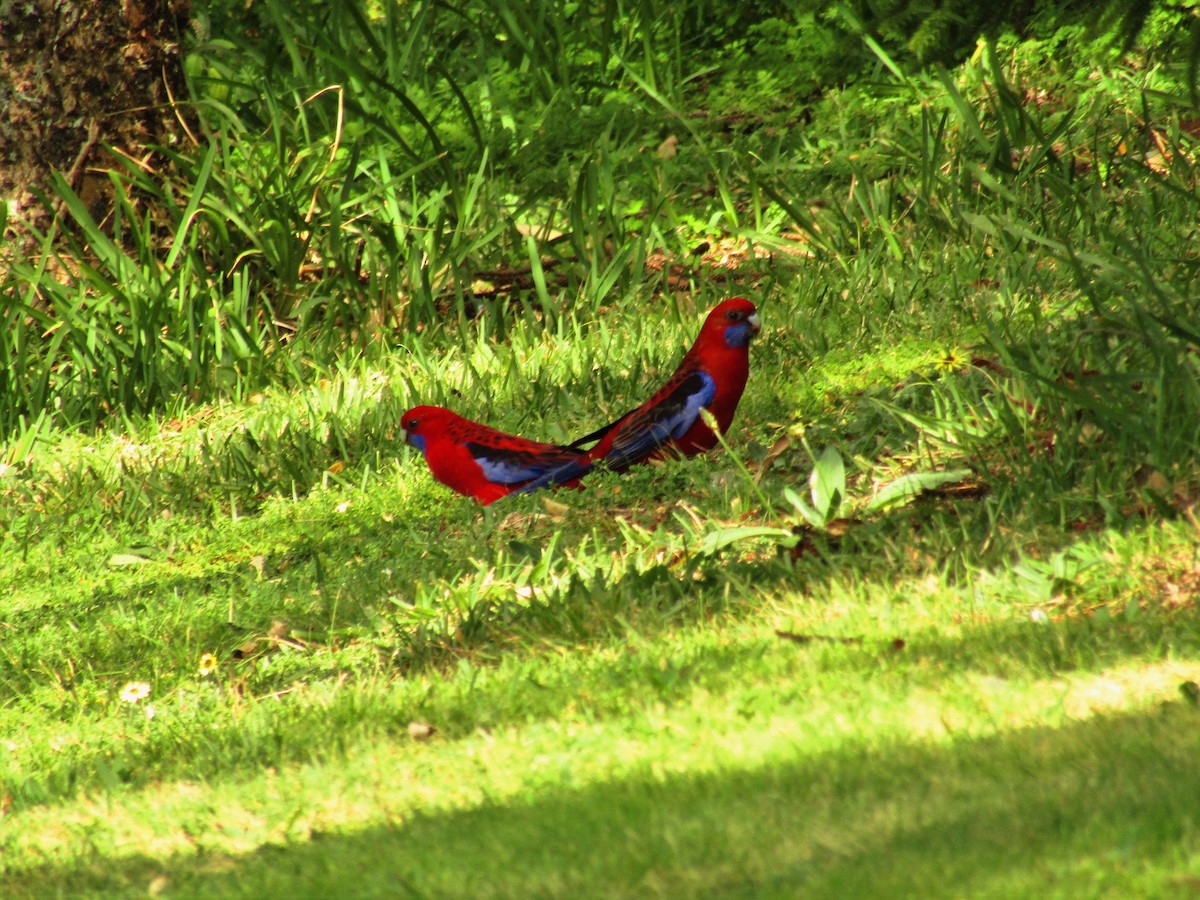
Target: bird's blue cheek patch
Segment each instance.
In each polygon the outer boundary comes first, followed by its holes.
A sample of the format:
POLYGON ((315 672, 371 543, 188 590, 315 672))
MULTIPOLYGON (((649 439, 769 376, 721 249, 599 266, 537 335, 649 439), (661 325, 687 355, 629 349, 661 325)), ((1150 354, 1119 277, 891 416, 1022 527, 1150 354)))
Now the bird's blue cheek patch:
POLYGON ((725 327, 725 341, 728 347, 733 348, 737 348, 745 346, 749 343, 751 336, 751 327, 748 322, 743 322, 725 327))
POLYGON ((426 454, 426 440, 423 435, 415 434, 409 434, 408 439, 411 445, 418 449, 422 454, 426 454))

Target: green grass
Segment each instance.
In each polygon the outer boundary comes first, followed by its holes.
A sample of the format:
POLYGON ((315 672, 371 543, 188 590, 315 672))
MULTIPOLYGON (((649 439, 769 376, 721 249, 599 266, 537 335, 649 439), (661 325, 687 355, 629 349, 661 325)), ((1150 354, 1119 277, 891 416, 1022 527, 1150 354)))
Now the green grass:
MULTIPOLYGON (((1191 885, 1195 870, 1197 712, 1178 690, 1200 676, 1200 644, 1190 623, 1196 579, 1191 524, 1132 520, 1117 528, 1064 529, 1032 486, 998 480, 985 498, 926 501, 867 519, 835 545, 794 560, 767 541, 739 543, 711 557, 693 555, 704 534, 730 521, 781 521, 783 485, 802 488, 810 463, 798 444, 778 458, 761 483, 777 512, 766 511, 727 455, 595 480, 586 492, 555 495, 567 510, 548 514, 536 495, 482 510, 432 483, 421 461, 393 443, 298 496, 281 495, 235 517, 214 488, 211 504, 186 504, 194 483, 182 468, 145 509, 113 517, 75 497, 42 500, 42 527, 6 544, 4 691, 6 816, 0 823, 6 894, 160 891, 169 895, 352 892, 449 896, 924 893, 1155 893, 1191 885), (152 694, 135 705, 117 696, 126 681, 145 681, 152 694), (434 727, 427 741, 410 736, 410 722, 434 727), (199 674, 202 654, 217 655, 217 671, 199 674)), ((820 409, 852 409, 896 443, 904 429, 858 396, 874 388, 895 394, 906 373, 931 370, 941 351, 928 342, 813 360, 794 395, 764 387, 790 384, 790 329, 806 308, 798 292, 775 298, 732 445, 742 454, 789 427, 788 411, 811 421, 805 432, 857 430, 820 409)), ((197 435, 146 425, 141 443, 63 440, 26 472, 93 473, 103 502, 185 453, 197 435)), ((417 360, 402 354, 367 383, 423 389, 472 367, 504 373, 509 353, 530 360, 550 336, 516 328, 508 344, 417 360)), ((612 352, 613 403, 673 355, 686 329, 655 333, 648 322, 612 352)), ((331 383, 318 392, 349 434, 382 406, 408 404, 405 390, 351 393, 331 383)), ((204 415, 212 443, 304 403, 302 396, 270 395, 259 406, 204 415)), ((869 496, 867 475, 850 462, 851 498, 869 496)), ((545 362, 544 380, 572 379, 570 361, 545 362)), ((515 402, 501 424, 524 424, 515 402)))
MULTIPOLYGON (((132 174, 113 239, 75 202, 73 239, 44 237, 61 264, 88 257, 86 279, 35 259, 6 269, 7 368, 0 501, 0 887, 5 896, 1142 896, 1189 895, 1200 885, 1200 746, 1197 524, 1200 375, 1194 314, 1195 147, 1174 70, 1148 56, 1101 66, 1075 37, 983 50, 956 71, 891 77, 809 97, 811 124, 782 129, 777 85, 738 108, 763 114, 741 134, 703 103, 688 117, 686 99, 746 87, 748 75, 686 75, 703 49, 689 22, 672 20, 643 48, 632 25, 612 39, 622 63, 604 70, 596 35, 504 5, 506 38, 477 71, 404 18, 434 7, 387 6, 366 58, 394 79, 385 84, 348 52, 372 29, 348 14, 328 36, 265 30, 278 54, 197 35, 195 88, 214 132, 160 184, 132 174), (429 402, 531 437, 565 441, 634 406, 669 373, 709 307, 732 293, 754 297, 765 319, 727 451, 589 480, 585 491, 508 498, 484 510, 441 487, 397 436, 402 411, 429 402), (877 508, 872 501, 897 478, 969 471, 963 481, 877 508), (357 91, 341 133, 336 110, 333 72, 357 91), (837 503, 810 474, 842 460, 837 503), (572 101, 558 87, 603 69, 611 87, 589 80, 572 101), (658 153, 660 124, 681 139, 678 159, 658 153), (148 697, 121 699, 129 683, 145 683, 148 697), (406 102, 443 111, 423 123, 406 102), (548 112, 577 101, 576 120, 548 112)), ((461 24, 464 43, 490 34, 483 19, 461 24)))
MULTIPOLYGON (((1031 620, 1032 596, 1010 571, 945 580, 920 564, 883 566, 850 559, 838 566, 729 559, 694 573, 637 572, 525 594, 511 569, 489 578, 493 600, 483 621, 397 657, 393 633, 378 619, 366 642, 346 636, 399 577, 381 570, 378 512, 351 508, 339 537, 357 532, 353 547, 326 551, 325 584, 290 568, 261 587, 253 570, 196 581, 165 572, 92 612, 90 631, 120 635, 126 666, 96 658, 75 687, 26 688, 6 779, 36 781, 43 796, 15 794, 5 835, 6 891, 141 889, 161 876, 179 893, 324 893, 352 880, 357 894, 389 894, 398 882, 418 893, 469 895, 692 893, 892 892, 955 895, 976 891, 1148 892, 1195 878, 1196 710, 1181 699, 1177 687, 1200 674, 1191 615, 1161 609, 1162 586, 1191 572, 1191 530, 1173 526, 1094 536, 1076 548, 1110 564, 1080 581, 1079 599, 1145 599, 1148 609, 1121 607, 1112 619, 1031 620), (237 618, 265 633, 273 616, 313 628, 320 640, 239 664, 229 653, 247 634, 225 635, 226 598, 236 598, 237 618), (125 677, 151 683, 154 719, 114 696, 125 677), (775 630, 857 639, 800 644, 776 637, 775 630), (1165 569, 1130 584, 1130 570, 1144 559, 1162 560, 1165 569), (202 650, 215 650, 224 662, 213 676, 195 672, 202 650), (427 742, 407 736, 410 721, 437 729, 427 742), (147 637, 136 621, 150 618, 160 633, 147 637)), ((330 531, 332 497, 236 526, 214 557, 264 550, 263 532, 288 533, 293 552, 313 549, 303 532, 330 531)))

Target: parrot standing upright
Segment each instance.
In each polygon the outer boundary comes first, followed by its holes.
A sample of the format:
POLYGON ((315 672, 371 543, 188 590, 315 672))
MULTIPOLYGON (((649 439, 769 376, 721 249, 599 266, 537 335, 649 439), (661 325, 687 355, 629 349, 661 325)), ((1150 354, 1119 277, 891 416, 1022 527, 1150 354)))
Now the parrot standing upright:
POLYGON ((717 444, 718 437, 699 414, 702 409, 712 414, 721 435, 728 431, 749 375, 749 343, 762 327, 755 305, 746 298, 731 298, 709 312, 697 338, 669 380, 644 403, 608 425, 572 443, 566 450, 579 450, 593 440, 597 443, 580 458, 571 459, 514 490, 523 494, 551 484, 574 483, 597 466, 620 472, 638 463, 671 455, 691 456, 709 450, 717 444))

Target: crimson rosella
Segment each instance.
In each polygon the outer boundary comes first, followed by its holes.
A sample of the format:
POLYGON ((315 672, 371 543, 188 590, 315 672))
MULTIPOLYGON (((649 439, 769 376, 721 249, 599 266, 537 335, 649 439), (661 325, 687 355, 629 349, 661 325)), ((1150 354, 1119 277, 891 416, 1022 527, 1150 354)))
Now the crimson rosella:
MULTIPOLYGON (((423 454, 435 479, 459 493, 472 497, 484 506, 542 476, 580 458, 580 451, 515 436, 465 418, 447 409, 433 406, 417 406, 404 413, 401 422, 403 439, 423 454)), ((575 482, 567 477, 547 484, 574 486, 575 482)))
POLYGON ((711 412, 722 435, 728 430, 747 381, 749 368, 749 343, 762 327, 755 305, 745 298, 733 298, 720 303, 708 315, 692 348, 686 353, 675 372, 649 400, 616 421, 571 444, 569 449, 578 449, 592 441, 598 441, 582 458, 571 460, 518 488, 520 494, 551 484, 571 483, 597 466, 620 472, 635 464, 673 454, 689 456, 709 450, 717 444, 717 436, 701 418, 700 410, 711 412))

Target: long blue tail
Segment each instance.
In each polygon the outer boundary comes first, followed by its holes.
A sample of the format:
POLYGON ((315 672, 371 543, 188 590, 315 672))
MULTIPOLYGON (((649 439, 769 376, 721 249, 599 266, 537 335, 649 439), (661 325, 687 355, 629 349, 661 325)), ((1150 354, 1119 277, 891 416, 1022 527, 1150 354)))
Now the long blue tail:
POLYGON ((526 483, 510 493, 515 494, 522 494, 529 493, 545 487, 555 486, 566 483, 589 473, 595 467, 595 463, 590 461, 572 460, 526 483))

